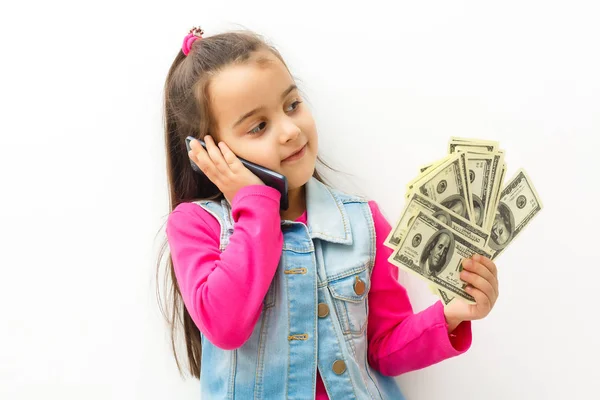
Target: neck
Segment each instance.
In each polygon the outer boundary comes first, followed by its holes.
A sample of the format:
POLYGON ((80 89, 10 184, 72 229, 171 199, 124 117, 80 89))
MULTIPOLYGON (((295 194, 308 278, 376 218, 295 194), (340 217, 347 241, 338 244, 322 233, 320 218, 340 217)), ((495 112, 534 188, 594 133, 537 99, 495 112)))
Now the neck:
POLYGON ((280 211, 280 216, 282 220, 289 220, 293 221, 300 217, 306 209, 305 185, 295 189, 288 190, 288 202, 289 206, 287 210, 283 211, 280 211))

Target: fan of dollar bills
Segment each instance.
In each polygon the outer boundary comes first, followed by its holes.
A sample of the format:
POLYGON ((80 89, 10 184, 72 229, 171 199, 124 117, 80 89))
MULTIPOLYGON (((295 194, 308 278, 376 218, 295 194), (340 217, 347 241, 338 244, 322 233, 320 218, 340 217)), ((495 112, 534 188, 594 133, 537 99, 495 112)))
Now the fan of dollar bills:
POLYGON ((521 168, 505 183, 506 164, 505 153, 496 141, 451 137, 448 146, 448 156, 420 168, 420 174, 407 185, 406 204, 395 227, 386 239, 385 244, 394 250, 388 261, 393 264, 420 277, 428 282, 432 291, 447 305, 456 295, 473 305, 475 299, 465 291, 466 283, 459 278, 463 258, 469 258, 475 253, 483 255, 493 260, 497 259, 540 211, 542 207, 542 202, 527 173, 521 168))

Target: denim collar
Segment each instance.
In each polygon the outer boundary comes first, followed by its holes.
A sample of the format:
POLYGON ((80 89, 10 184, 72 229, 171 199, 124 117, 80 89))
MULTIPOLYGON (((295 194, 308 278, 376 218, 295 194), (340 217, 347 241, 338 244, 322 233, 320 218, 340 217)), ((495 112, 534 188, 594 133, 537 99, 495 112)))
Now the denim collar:
POLYGON ((335 192, 312 176, 306 185, 307 224, 311 238, 317 238, 335 243, 346 244, 352 244, 352 234, 350 221, 345 208, 341 200, 335 192))

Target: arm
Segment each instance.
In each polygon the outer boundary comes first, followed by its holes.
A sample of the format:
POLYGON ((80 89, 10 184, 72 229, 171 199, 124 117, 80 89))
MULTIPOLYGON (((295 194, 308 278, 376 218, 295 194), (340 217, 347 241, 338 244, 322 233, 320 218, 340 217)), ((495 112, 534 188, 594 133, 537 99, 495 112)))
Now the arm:
POLYGON ((240 347, 250 337, 262 310, 263 301, 278 265, 281 254, 283 239, 280 223, 279 207, 280 193, 274 189, 264 185, 252 185, 241 188, 232 201, 232 215, 236 227, 224 252, 219 251, 220 226, 215 218, 196 204, 182 203, 169 215, 166 231, 176 276, 185 306, 201 332, 212 344, 224 349, 232 349, 240 347))
POLYGON ((471 322, 467 321, 461 323, 453 329, 445 319, 443 305, 440 300, 421 312, 415 314, 405 289, 398 281, 398 268, 387 261, 393 250, 383 244, 391 228, 375 202, 369 202, 375 223, 377 253, 372 275, 369 296, 368 341, 368 359, 371 366, 385 375, 395 376, 411 371, 423 368, 466 352, 471 344, 471 322))

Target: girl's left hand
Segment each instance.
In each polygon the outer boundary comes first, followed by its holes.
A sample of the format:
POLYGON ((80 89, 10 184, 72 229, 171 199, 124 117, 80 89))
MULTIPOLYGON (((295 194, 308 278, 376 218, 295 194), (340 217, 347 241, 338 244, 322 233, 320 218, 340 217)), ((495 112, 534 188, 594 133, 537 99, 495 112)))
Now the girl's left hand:
POLYGON ((465 291, 475 298, 476 304, 468 304, 457 297, 447 305, 445 306, 444 310, 449 332, 451 332, 463 321, 481 319, 488 315, 495 304, 499 294, 498 289, 497 268, 493 261, 479 254, 475 254, 472 258, 463 260, 463 269, 459 277, 468 284, 465 291))

